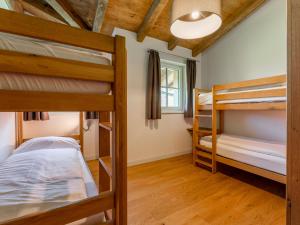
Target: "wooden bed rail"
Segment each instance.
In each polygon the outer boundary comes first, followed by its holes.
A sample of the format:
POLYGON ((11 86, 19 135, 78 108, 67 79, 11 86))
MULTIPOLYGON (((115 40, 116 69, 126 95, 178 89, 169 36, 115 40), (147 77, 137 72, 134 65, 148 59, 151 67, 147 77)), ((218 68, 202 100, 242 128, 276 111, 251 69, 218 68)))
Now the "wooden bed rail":
POLYGON ((0 9, 0 31, 3 32, 19 35, 60 43, 93 50, 106 52, 110 53, 114 53, 115 49, 114 38, 109 36, 94 32, 79 29, 69 26, 45 20, 35 17, 17 13, 8 10, 0 9))
POLYGON ((102 212, 106 210, 112 209, 114 206, 114 195, 111 193, 103 193, 101 195, 83 200, 69 205, 44 212, 38 213, 33 214, 2 223, 1 225, 37 225, 63 225, 80 220, 80 219, 88 217, 102 212))
POLYGON ((104 65, 73 60, 36 55, 26 53, 22 53, 5 50, 0 50, 0 71, 3 72, 21 73, 24 75, 34 75, 66 78, 75 79, 95 81, 110 82, 114 82, 114 70, 113 66, 109 65, 104 65))
POLYGON ((287 76, 285 75, 277 75, 279 76, 274 76, 256 79, 237 82, 221 85, 214 85, 214 87, 215 91, 228 90, 233 89, 246 88, 257 87, 261 86, 277 84, 286 83, 287 81, 287 76))

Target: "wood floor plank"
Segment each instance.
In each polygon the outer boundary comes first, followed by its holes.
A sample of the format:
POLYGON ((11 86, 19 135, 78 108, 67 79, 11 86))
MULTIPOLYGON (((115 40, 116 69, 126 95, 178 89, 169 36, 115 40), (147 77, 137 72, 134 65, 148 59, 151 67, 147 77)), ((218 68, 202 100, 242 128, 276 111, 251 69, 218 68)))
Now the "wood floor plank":
POLYGON ((238 170, 225 168, 223 173, 223 171, 213 175, 209 171, 192 166, 192 155, 187 155, 128 168, 128 216, 130 225, 285 225, 285 200, 282 193, 285 193, 285 187, 281 184, 258 177, 238 170))

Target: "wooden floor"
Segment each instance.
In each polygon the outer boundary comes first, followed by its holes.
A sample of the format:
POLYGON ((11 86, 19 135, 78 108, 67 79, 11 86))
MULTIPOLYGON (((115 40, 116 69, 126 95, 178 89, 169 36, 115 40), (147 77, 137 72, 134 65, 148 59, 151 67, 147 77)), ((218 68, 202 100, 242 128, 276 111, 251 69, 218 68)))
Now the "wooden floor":
MULTIPOLYGON (((237 170, 226 167, 221 167, 221 172, 214 175, 203 169, 197 168, 192 165, 192 159, 191 155, 187 155, 128 168, 128 202, 129 224, 132 225, 285 225, 285 188, 283 185, 237 170)), ((91 169, 96 177, 95 169, 91 169)))

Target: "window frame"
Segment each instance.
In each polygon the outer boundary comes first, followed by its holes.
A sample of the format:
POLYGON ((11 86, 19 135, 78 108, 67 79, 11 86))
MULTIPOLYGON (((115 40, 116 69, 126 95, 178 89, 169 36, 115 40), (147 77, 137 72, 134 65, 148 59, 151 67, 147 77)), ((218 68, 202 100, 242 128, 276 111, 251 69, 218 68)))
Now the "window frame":
MULTIPOLYGON (((185 98, 186 83, 185 79, 186 69, 186 64, 178 62, 171 61, 167 60, 161 59, 161 69, 164 67, 172 69, 179 69, 178 78, 178 88, 174 88, 174 89, 178 89, 179 97, 179 107, 171 107, 165 106, 167 107, 161 106, 162 112, 162 114, 183 114, 184 112, 185 98)), ((163 87, 160 83, 160 88, 166 88, 167 92, 168 93, 168 88, 170 87, 164 86, 163 87)), ((166 73, 166 79, 168 79, 168 75, 166 73)), ((166 98, 168 99, 168 95, 167 96, 166 98)))

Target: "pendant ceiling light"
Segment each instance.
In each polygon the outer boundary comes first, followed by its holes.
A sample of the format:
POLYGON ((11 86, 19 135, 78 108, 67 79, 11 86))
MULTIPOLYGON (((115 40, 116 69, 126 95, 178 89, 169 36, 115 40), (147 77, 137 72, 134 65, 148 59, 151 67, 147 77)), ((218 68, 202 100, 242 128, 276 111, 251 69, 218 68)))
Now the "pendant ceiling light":
POLYGON ((219 29, 222 25, 221 12, 221 0, 174 0, 173 3, 172 10, 171 33, 175 36, 179 38, 186 39, 194 39, 204 37, 209 35, 213 33, 219 29))

